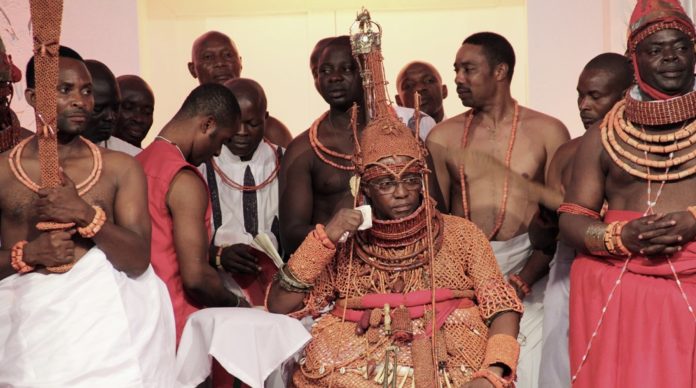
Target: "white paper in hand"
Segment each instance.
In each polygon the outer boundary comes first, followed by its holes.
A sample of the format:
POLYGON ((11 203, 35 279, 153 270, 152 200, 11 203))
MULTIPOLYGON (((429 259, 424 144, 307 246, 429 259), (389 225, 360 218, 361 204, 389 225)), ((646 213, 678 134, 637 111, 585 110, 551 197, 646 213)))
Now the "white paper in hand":
POLYGON ((372 213, 371 206, 369 205, 361 205, 363 206, 356 207, 355 210, 359 210, 362 214, 363 220, 362 224, 358 227, 358 230, 364 230, 368 229, 372 227, 372 213))

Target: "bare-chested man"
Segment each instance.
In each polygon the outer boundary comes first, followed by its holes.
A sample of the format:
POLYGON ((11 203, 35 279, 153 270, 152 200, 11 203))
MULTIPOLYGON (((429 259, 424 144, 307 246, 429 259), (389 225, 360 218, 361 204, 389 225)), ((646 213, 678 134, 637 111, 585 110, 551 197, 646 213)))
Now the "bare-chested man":
MULTIPOLYGON (((0 386, 173 386, 174 346, 173 318, 166 288, 150 268, 150 220, 147 214, 147 193, 145 175, 136 160, 125 154, 100 148, 81 137, 93 108, 92 81, 82 58, 71 49, 59 47, 59 85, 49 87, 57 90, 58 153, 63 184, 55 188, 40 188, 40 170, 37 138, 26 138, 13 151, 0 155, 0 200, 2 249, 0 255, 0 335, 0 386), (35 226, 40 220, 75 224, 66 230, 40 231, 35 226), (67 273, 52 273, 46 269, 67 264, 75 264, 67 273)), ((33 57, 27 66, 26 98, 33 107, 36 103, 36 87, 48 87, 35 84, 33 57)))
MULTIPOLYGON (((346 35, 332 39, 322 50, 317 63, 317 77, 315 83, 320 93, 329 106, 329 111, 316 126, 315 131, 306 131, 294 139, 288 147, 280 173, 280 199, 281 239, 287 253, 291 253, 295 250, 317 223, 326 223, 338 209, 352 207, 354 201, 350 195, 348 184, 353 168, 349 160, 332 156, 321 149, 314 150, 315 139, 333 152, 345 155, 352 155, 353 149, 352 132, 350 128, 350 109, 354 103, 363 104, 363 92, 359 70, 351 52, 350 41, 346 35)), ((360 111, 358 124, 362 130, 365 121, 364 112, 360 111)))
POLYGON ((153 123, 154 103, 155 105, 154 95, 149 85, 140 77, 136 75, 123 75, 116 78, 121 94, 121 101, 119 113, 116 123, 116 127, 114 131, 114 136, 136 147, 141 148, 143 139, 146 137, 153 123))
POLYGON ((420 109, 439 123, 445 118, 443 103, 443 99, 448 96, 447 86, 442 83, 442 79, 440 74, 431 63, 416 61, 408 64, 401 70, 396 80, 397 94, 395 97, 396 103, 400 106, 414 108, 415 104, 415 99, 414 97, 416 92, 420 94, 420 109))
POLYGON ((203 307, 228 307, 249 306, 244 300, 226 289, 213 266, 209 266, 208 257, 210 241, 210 222, 211 210, 210 199, 205 180, 196 167, 219 153, 223 144, 229 141, 240 122, 240 108, 232 92, 220 84, 204 84, 194 89, 186 99, 177 113, 164 127, 154 141, 135 158, 143 165, 148 182, 148 205, 153 227, 151 250, 153 266, 156 272, 167 284, 174 308, 178 343, 189 315, 203 307))
MULTIPOLYGON (((196 39, 193 44, 192 51, 192 60, 188 64, 188 68, 191 75, 198 80, 200 84, 207 83, 223 83, 228 80, 240 77, 242 68, 242 59, 234 42, 226 35, 217 31, 209 31, 196 39)), ((273 116, 268 116, 265 136, 273 143, 286 148, 292 139, 292 135, 285 125, 273 116)))
POLYGON ((94 99, 94 109, 83 136, 94 143, 102 147, 118 151, 124 152, 132 156, 134 156, 142 150, 116 137, 112 137, 119 112, 119 108, 121 101, 121 94, 116 79, 110 69, 104 64, 96 60, 86 60, 85 63, 90 73, 92 80, 92 92, 94 99))
MULTIPOLYGON (((559 241, 550 269, 544 300, 543 345, 539 387, 544 388, 554 388, 571 387, 570 366, 568 352, 568 341, 569 313, 568 302, 570 287, 570 267, 577 252, 559 241)), ((581 119, 585 129, 599 123, 616 102, 620 100, 633 81, 632 65, 627 57, 615 53, 603 53, 590 60, 580 74, 577 86, 578 97, 577 101, 581 119)), ((556 191, 565 192, 565 188, 571 184, 573 163, 582 137, 578 137, 562 145, 554 155, 548 170, 546 185, 556 191)), ((540 231, 545 235, 545 242, 536 247, 543 250, 549 247, 553 248, 557 243, 557 217, 550 213, 545 230, 540 231), (549 226, 554 232, 548 232, 549 226)), ((532 230, 541 223, 534 222, 530 228, 530 239, 532 235, 532 230)), ((541 208, 546 213, 552 211, 541 208)))
POLYGON ((559 146, 569 139, 568 131, 560 121, 546 115, 518 105, 511 95, 510 87, 515 61, 513 48, 505 38, 495 33, 484 32, 472 35, 465 40, 457 53, 454 65, 456 76, 457 92, 464 105, 473 108, 439 124, 428 138, 427 144, 432 155, 438 180, 444 199, 444 206, 453 214, 469 218, 482 229, 491 241, 502 272, 512 278, 511 282, 521 296, 525 296, 525 313, 521 322, 520 337, 522 346, 518 374, 518 387, 536 387, 541 349, 542 304, 545 281, 536 282, 546 274, 550 257, 539 251, 532 251, 527 233, 527 229, 537 209, 537 201, 529 199, 528 186, 517 179, 511 184, 514 174, 533 182, 543 183, 551 157, 559 146), (496 164, 508 167, 512 173, 503 168, 494 168, 496 164), (467 151, 465 159, 462 155, 463 147, 467 151))
MULTIPOLYGON (((354 170, 351 161, 353 149, 352 131, 350 127, 350 109, 354 103, 364 107, 362 82, 357 63, 353 57, 349 36, 339 36, 325 44, 318 58, 315 85, 325 101, 329 104, 329 111, 315 121, 311 128, 295 138, 288 148, 281 167, 280 180, 280 226, 282 243, 286 256, 292 254, 316 224, 328 222, 338 209, 352 207, 353 200, 348 183, 354 170)), ((413 130, 413 109, 395 107, 396 115, 413 130)), ((423 138, 435 124, 431 117, 422 116, 420 133, 423 138)), ((360 110, 358 116, 358 129, 362 129, 365 121, 364 112, 360 110)))
POLYGON ((627 51, 633 62, 637 84, 607 115, 601 125, 591 127, 584 136, 576 155, 572 179, 561 208, 560 226, 562 240, 579 251, 571 269, 570 322, 570 369, 574 387, 696 387, 694 371, 696 348, 694 305, 696 301, 696 268, 694 238, 696 234, 696 183, 694 179, 696 147, 693 140, 696 129, 696 95, 694 78, 696 29, 677 0, 654 1, 639 0, 631 17, 627 51), (605 200, 609 207, 601 220, 599 212, 605 200))

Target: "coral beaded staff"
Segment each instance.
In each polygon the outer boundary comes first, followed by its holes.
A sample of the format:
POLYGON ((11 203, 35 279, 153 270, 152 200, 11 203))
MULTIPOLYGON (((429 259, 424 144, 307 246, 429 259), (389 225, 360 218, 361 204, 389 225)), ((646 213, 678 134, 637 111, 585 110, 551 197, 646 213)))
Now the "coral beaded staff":
MULTIPOLYGON (((57 93, 56 86, 58 82, 59 64, 59 46, 61 30, 63 0, 30 0, 31 19, 33 32, 35 65, 36 98, 35 111, 37 127, 36 134, 38 145, 41 185, 47 188, 58 187, 61 183, 61 176, 58 155, 57 132, 57 93)), ((42 222, 36 225, 38 230, 53 230, 71 227, 71 224, 62 224, 51 222, 42 222)), ((59 273, 68 271, 75 263, 53 267, 47 267, 48 271, 59 273)))
POLYGON ((31 16, 34 38, 35 71, 36 87, 36 106, 35 106, 40 169, 41 173, 41 183, 43 187, 58 187, 61 182, 57 149, 57 130, 56 119, 57 91, 55 87, 58 83, 59 59, 58 55, 61 27, 63 4, 63 0, 30 0, 31 16))

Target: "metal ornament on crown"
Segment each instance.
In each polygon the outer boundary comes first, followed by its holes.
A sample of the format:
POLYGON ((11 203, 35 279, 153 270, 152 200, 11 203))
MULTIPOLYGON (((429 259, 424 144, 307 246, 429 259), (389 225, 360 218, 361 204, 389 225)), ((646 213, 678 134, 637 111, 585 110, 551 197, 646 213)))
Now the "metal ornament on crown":
MULTIPOLYGON (((381 55, 381 38, 382 30, 380 25, 371 21, 369 12, 363 8, 350 28, 349 34, 351 42, 353 56, 357 59, 363 84, 367 117, 368 120, 375 117, 377 101, 374 100, 375 83, 373 79, 373 70, 364 66, 360 59, 372 53, 379 52, 381 55)), ((382 67, 382 75, 384 71, 382 67)))
POLYGON ((371 20, 369 12, 364 9, 359 14, 350 29, 350 37, 353 54, 357 61, 363 82, 365 106, 368 122, 362 133, 358 134, 357 123, 358 106, 353 105, 351 124, 355 144, 353 160, 356 174, 351 181, 351 189, 357 201, 360 177, 366 181, 381 175, 392 175, 398 178, 404 171, 416 168, 418 173, 425 175, 429 172, 425 164, 426 150, 419 137, 420 118, 421 114, 418 108, 419 98, 416 98, 417 103, 415 115, 417 128, 412 132, 397 116, 388 97, 386 80, 381 49, 381 39, 382 29, 380 25, 371 20), (411 161, 405 165, 397 165, 390 168, 379 162, 383 157, 408 156, 411 161))

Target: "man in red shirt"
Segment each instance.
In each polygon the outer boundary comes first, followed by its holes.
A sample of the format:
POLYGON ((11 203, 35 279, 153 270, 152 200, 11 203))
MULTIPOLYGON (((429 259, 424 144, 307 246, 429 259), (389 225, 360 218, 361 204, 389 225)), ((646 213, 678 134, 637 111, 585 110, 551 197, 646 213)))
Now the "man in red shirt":
POLYGON ((163 128, 153 143, 136 157, 143 167, 148 181, 148 206, 152 221, 151 261, 155 271, 167 285, 171 297, 175 315, 178 343, 187 319, 190 314, 204 307, 232 307, 247 306, 247 302, 225 289, 214 268, 208 264, 208 255, 211 208, 206 184, 196 167, 220 152, 222 144, 230 140, 235 127, 240 126, 240 108, 234 95, 226 87, 216 84, 207 84, 196 87, 186 99, 178 112, 163 128))

